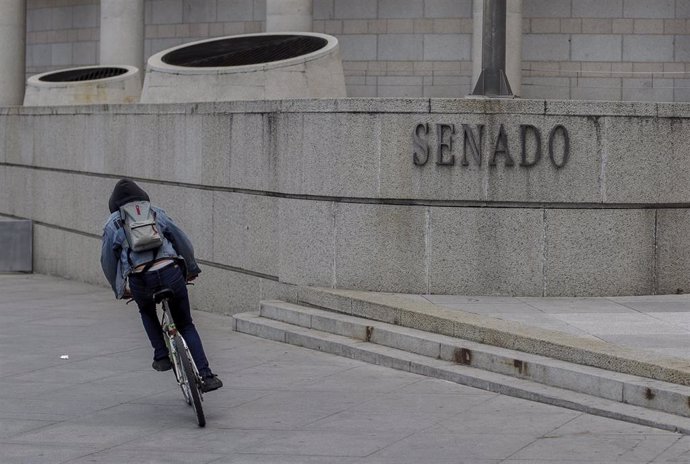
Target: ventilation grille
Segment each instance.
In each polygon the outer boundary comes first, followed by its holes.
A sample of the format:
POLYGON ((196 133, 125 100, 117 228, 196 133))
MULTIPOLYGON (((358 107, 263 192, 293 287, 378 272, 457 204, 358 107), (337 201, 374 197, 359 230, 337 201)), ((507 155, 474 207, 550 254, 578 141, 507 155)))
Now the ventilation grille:
POLYGON ((251 65, 284 60, 309 54, 325 47, 328 43, 326 39, 312 36, 284 35, 270 35, 264 36, 239 37, 201 43, 178 49, 167 54, 162 57, 163 62, 170 65, 188 67, 227 67, 251 65))
POLYGON ((109 67, 98 67, 96 68, 87 68, 75 70, 71 70, 53 73, 43 76, 38 80, 48 82, 75 82, 104 79, 119 76, 126 73, 127 69, 123 68, 109 67))

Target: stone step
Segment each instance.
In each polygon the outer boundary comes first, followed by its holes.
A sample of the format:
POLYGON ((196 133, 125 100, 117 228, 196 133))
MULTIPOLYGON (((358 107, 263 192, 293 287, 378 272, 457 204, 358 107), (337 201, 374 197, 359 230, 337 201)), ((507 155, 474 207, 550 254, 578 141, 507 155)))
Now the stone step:
POLYGON ((470 366, 480 369, 607 399, 684 416, 690 417, 690 387, 558 360, 543 356, 502 348, 365 319, 279 301, 263 301, 260 308, 260 316, 294 325, 365 341, 433 358, 470 366))
POLYGON ((451 310, 421 300, 411 300, 408 296, 364 291, 307 287, 299 287, 296 296, 290 298, 291 302, 299 305, 326 309, 330 311, 424 331, 532 354, 573 363, 676 384, 690 386, 690 364, 689 360, 612 344, 603 340, 579 336, 455 309, 451 310))
POLYGON ((566 408, 586 413, 679 433, 690 434, 690 418, 541 384, 526 379, 510 376, 405 351, 346 336, 321 331, 263 317, 257 312, 233 315, 233 327, 237 332, 337 355, 369 363, 448 381, 497 393, 566 408))
POLYGON ((444 362, 468 366, 498 374, 611 401, 633 405, 686 417, 690 417, 690 387, 557 360, 542 356, 491 346, 417 330, 278 301, 263 301, 259 312, 262 318, 288 324, 288 328, 301 328, 351 339, 355 339, 444 362))

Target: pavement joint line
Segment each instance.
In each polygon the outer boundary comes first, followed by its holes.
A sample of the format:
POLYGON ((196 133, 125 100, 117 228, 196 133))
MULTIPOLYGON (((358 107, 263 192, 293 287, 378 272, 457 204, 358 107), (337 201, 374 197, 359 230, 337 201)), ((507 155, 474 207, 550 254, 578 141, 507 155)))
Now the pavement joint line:
POLYGON ((498 319, 455 309, 451 310, 440 308, 433 304, 409 300, 399 295, 360 291, 310 287, 299 287, 297 297, 286 301, 293 303, 366 318, 379 321, 460 338, 471 341, 534 354, 604 369, 672 383, 690 386, 690 360, 646 353, 629 348, 539 327, 530 327, 517 322, 498 319))

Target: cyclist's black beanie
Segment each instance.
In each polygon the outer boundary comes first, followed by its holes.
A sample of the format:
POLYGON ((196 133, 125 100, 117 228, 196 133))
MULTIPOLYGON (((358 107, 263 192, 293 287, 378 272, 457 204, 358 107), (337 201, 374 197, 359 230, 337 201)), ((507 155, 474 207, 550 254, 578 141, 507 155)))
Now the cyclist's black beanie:
POLYGON ((131 179, 124 178, 117 182, 109 199, 109 208, 111 213, 118 211, 121 206, 133 201, 150 201, 148 194, 131 179))

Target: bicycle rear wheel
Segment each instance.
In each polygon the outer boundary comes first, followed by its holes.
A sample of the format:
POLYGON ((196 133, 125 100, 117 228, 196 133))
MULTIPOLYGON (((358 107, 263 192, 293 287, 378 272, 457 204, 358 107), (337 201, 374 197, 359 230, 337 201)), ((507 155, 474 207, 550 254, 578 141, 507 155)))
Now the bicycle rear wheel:
POLYGON ((185 398, 189 404, 193 407, 197 417, 197 422, 200 427, 204 427, 206 423, 205 416, 203 411, 201 394, 199 390, 199 386, 196 379, 197 379, 188 351, 185 349, 185 345, 180 335, 176 333, 175 338, 177 353, 182 364, 181 375, 182 380, 181 384, 185 398))

